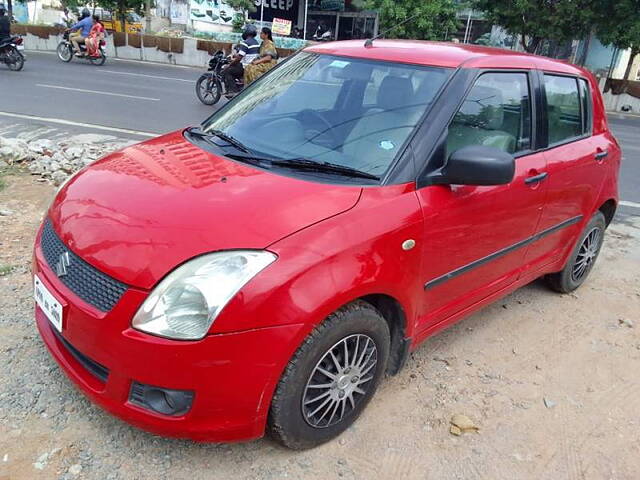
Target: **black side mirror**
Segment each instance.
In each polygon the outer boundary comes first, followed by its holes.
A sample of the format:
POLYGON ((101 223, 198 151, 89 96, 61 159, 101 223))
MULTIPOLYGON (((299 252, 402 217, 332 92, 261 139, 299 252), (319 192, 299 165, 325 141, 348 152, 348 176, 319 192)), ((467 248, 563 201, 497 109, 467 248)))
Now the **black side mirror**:
POLYGON ((515 171, 515 160, 513 155, 493 147, 489 147, 478 145, 472 145, 457 150, 450 155, 444 166, 427 176, 425 183, 430 184, 485 185, 498 185, 510 183, 513 179, 515 171))

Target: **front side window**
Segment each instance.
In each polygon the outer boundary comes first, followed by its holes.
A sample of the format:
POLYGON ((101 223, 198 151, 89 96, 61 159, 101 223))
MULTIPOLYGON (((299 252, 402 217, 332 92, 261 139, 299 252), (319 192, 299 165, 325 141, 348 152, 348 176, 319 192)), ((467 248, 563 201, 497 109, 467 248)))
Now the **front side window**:
POLYGON ((493 147, 509 153, 517 153, 531 148, 531 106, 527 73, 486 73, 479 77, 449 126, 447 141, 447 156, 465 146, 478 145, 493 147))
POLYGON ((547 106, 548 136, 548 141, 549 145, 559 144, 581 136, 583 133, 583 120, 581 116, 580 95, 578 89, 577 79, 571 77, 567 77, 545 74, 544 78, 547 106))
POLYGON ((356 59, 303 52, 290 59, 249 87, 235 100, 217 112, 202 125, 205 132, 221 131, 239 141, 254 154, 278 160, 304 159, 319 163, 327 162, 355 169, 380 177, 385 173, 451 73, 450 69, 356 59))

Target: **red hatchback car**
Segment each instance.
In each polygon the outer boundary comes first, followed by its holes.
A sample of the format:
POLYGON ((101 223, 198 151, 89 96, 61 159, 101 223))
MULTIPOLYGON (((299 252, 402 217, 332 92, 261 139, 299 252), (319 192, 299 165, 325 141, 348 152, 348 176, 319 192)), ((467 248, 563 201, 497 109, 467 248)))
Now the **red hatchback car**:
POLYGON ((543 275, 555 291, 568 292, 580 286, 591 271, 616 208, 620 148, 607 126, 602 99, 593 77, 585 70, 550 59, 482 47, 407 41, 377 41, 371 46, 351 41, 312 46, 283 62, 196 128, 172 133, 110 155, 85 168, 60 189, 36 238, 34 265, 37 327, 55 360, 86 395, 113 414, 137 426, 162 435, 221 442, 258 438, 267 432, 289 448, 308 448, 335 437, 355 421, 371 398, 385 373, 398 373, 411 351, 433 333, 543 275))

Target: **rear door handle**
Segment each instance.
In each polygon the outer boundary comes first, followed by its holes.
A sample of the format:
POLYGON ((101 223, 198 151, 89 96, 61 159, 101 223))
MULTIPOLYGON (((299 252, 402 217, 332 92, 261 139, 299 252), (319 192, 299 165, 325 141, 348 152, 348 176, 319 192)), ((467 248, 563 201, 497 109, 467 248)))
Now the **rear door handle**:
POLYGON ((608 156, 608 151, 604 150, 604 151, 597 152, 594 156, 595 160, 602 160, 608 156))
POLYGON ((548 175, 547 171, 534 176, 526 178, 524 181, 527 185, 542 182, 548 175))

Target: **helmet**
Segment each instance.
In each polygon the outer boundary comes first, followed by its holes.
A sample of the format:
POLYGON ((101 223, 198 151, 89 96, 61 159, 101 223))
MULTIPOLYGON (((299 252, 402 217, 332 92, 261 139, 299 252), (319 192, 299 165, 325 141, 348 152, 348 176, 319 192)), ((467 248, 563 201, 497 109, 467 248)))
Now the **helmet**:
POLYGON ((81 14, 81 18, 85 18, 89 16, 90 16, 90 12, 88 8, 85 7, 82 11, 81 14))
POLYGON ((257 33, 257 30, 254 24, 246 24, 244 28, 242 35, 242 39, 245 40, 249 37, 252 36, 256 37, 257 33))

